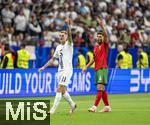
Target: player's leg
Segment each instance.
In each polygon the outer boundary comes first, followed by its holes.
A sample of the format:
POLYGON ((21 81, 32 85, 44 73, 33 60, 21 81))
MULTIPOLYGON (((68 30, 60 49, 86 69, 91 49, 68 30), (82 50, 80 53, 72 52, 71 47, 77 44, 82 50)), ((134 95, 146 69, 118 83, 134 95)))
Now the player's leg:
POLYGON ((108 69, 105 69, 104 67, 103 71, 104 83, 103 81, 104 89, 102 94, 102 98, 105 106, 100 112, 110 112, 111 110, 110 105, 109 107, 108 95, 105 89, 106 84, 107 86, 108 74, 108 69))
POLYGON ((95 100, 94 105, 87 111, 91 112, 95 112, 97 107, 99 104, 100 100, 101 100, 104 88, 103 84, 100 84, 104 81, 103 80, 102 76, 101 71, 102 73, 101 69, 95 72, 95 81, 97 89, 96 99, 95 100))
POLYGON ((103 91, 104 89, 103 84, 99 83, 97 86, 97 93, 96 98, 94 104, 96 107, 98 106, 102 97, 103 91))
POLYGON ((92 112, 96 112, 96 110, 99 104, 101 99, 102 99, 103 89, 103 84, 99 84, 101 83, 97 84, 97 92, 96 97, 94 103, 94 105, 87 111, 92 112))
POLYGON ((66 90, 63 95, 64 99, 69 103, 69 105, 73 107, 75 104, 70 95, 66 90))
POLYGON ((67 101, 71 108, 70 111, 70 113, 73 113, 77 106, 76 105, 76 104, 72 99, 70 95, 66 90, 65 93, 63 95, 64 99, 67 101))
POLYGON ((102 98, 105 106, 104 107, 101 111, 100 109, 100 112, 111 112, 111 108, 108 101, 108 95, 106 91, 103 91, 102 98))
POLYGON ((103 76, 104 80, 103 79, 104 83, 103 81, 104 88, 102 98, 105 106, 109 106, 108 97, 108 95, 105 89, 106 84, 107 86, 108 78, 108 69, 104 68, 102 74, 103 72, 103 76))
MULTIPOLYGON (((72 99, 70 95, 67 91, 65 87, 65 91, 63 92, 63 96, 64 98, 69 104, 71 108, 70 113, 73 113, 76 108, 76 104, 75 103, 72 99)), ((64 77, 61 83, 59 84, 66 86, 67 86, 70 81, 72 74, 72 72, 70 72, 66 73, 63 77, 64 77)))
POLYGON ((60 85, 58 85, 56 96, 55 95, 54 103, 50 111, 50 114, 53 114, 58 106, 62 97, 62 93, 64 92, 64 86, 60 85))
POLYGON ((54 113, 59 104, 62 97, 62 95, 65 90, 63 89, 65 89, 63 85, 60 84, 61 81, 63 76, 63 72, 58 72, 58 86, 56 94, 53 105, 49 113, 52 114, 54 113))

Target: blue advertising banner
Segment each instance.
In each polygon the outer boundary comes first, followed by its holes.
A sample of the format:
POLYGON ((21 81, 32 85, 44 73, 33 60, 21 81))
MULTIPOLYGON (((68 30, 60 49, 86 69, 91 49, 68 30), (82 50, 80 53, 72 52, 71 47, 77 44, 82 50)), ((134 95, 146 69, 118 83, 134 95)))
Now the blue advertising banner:
MULTIPOLYGON (((58 83, 57 82, 57 69, 46 69, 46 70, 42 72, 38 72, 37 69, 31 69, 25 70, 21 69, 5 70, 1 69, 0 72, 0 98, 15 97, 30 97, 47 96, 51 96, 55 95, 58 83)), ((106 87, 107 91, 110 93, 116 94, 129 93, 150 92, 150 69, 126 69, 122 70, 118 69, 109 69, 109 77, 108 84, 106 87)), ((93 94, 96 92, 96 88, 94 85, 94 70, 91 69, 87 70, 85 74, 81 74, 81 70, 77 69, 74 69, 74 72, 71 80, 67 88, 70 94, 73 95, 82 95, 93 94)))
POLYGON ((146 92, 150 92, 150 69, 110 69, 109 72, 109 76, 108 87, 107 89, 109 93, 118 94, 116 93, 120 94, 125 93, 123 94, 128 93, 137 93, 146 92))

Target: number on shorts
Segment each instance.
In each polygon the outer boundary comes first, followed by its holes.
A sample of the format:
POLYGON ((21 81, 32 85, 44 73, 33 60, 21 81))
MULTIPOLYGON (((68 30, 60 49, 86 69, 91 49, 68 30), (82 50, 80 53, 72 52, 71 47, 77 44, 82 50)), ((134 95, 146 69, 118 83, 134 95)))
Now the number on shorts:
POLYGON ((64 75, 61 80, 61 82, 66 82, 66 77, 64 75))

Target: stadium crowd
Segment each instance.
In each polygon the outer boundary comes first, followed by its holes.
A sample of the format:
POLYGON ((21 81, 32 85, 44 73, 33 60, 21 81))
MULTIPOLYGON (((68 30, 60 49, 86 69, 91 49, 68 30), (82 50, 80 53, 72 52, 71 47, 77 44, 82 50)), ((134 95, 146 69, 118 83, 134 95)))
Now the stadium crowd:
POLYGON ((0 0, 0 47, 2 51, 2 56, 4 53, 4 44, 7 43, 11 46, 20 46, 22 43, 27 45, 31 45, 45 47, 50 47, 55 48, 59 44, 58 35, 58 31, 66 28, 64 20, 67 16, 72 19, 74 23, 72 27, 73 33, 74 47, 78 48, 83 47, 91 48, 95 43, 96 31, 101 30, 96 21, 96 17, 101 17, 103 20, 106 26, 109 37, 109 44, 110 48, 116 48, 118 44, 124 44, 125 46, 133 48, 138 47, 150 48, 150 0, 37 0, 0 0))

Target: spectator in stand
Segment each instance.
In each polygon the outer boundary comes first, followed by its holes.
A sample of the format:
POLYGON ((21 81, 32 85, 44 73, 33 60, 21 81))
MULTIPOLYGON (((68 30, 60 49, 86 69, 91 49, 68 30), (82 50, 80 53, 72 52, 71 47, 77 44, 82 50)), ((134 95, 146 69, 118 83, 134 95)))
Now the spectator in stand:
POLYGON ((78 55, 78 62, 76 67, 81 69, 85 68, 86 64, 86 60, 84 56, 81 52, 83 51, 79 50, 78 55))
POLYGON ((23 10, 22 10, 26 19, 27 23, 28 22, 30 18, 31 10, 29 9, 30 5, 26 2, 25 1, 23 8, 23 10))
POLYGON ((31 16, 31 20, 30 20, 29 24, 28 28, 29 26, 28 31, 29 29, 29 34, 32 36, 39 37, 41 35, 41 31, 42 31, 41 27, 37 19, 36 20, 36 15, 32 14, 31 16))
POLYGON ((148 57, 147 53, 143 51, 143 47, 139 47, 138 50, 138 55, 137 68, 148 68, 149 66, 148 57))
POLYGON ((0 42, 0 64, 2 60, 2 56, 3 57, 5 52, 4 47, 4 43, 0 42))
POLYGON ((128 58, 126 52, 125 53, 124 48, 122 44, 119 44, 118 47, 118 52, 120 53, 117 54, 116 63, 116 68, 125 69, 129 68, 128 67, 128 58))
POLYGON ((1 67, 0 65, 1 68, 12 69, 14 68, 14 55, 10 48, 9 49, 9 44, 5 44, 5 53, 3 57, 1 63, 1 67))
POLYGON ((79 32, 77 32, 74 39, 74 47, 75 47, 79 48, 82 43, 84 43, 84 39, 82 38, 81 37, 81 33, 79 32))
POLYGON ((12 26, 10 25, 12 25, 12 21, 15 16, 14 12, 11 10, 11 6, 8 4, 6 4, 4 8, 3 8, 1 12, 3 24, 6 25, 12 26))
MULTIPOLYGON (((86 54, 86 65, 91 61, 94 59, 93 51, 93 47, 91 46, 90 45, 89 50, 86 54)), ((94 68, 95 63, 94 63, 88 68, 94 68)))
POLYGON ((22 44, 24 40, 24 34, 22 33, 17 34, 19 35, 15 35, 14 41, 13 41, 15 46, 20 47, 21 43, 22 44))
POLYGON ((10 0, 8 1, 1 1, 0 8, 0 40, 3 42, 9 42, 9 45, 20 46, 22 41, 29 45, 33 45, 36 46, 40 44, 36 44, 42 39, 43 40, 42 47, 56 47, 58 43, 58 38, 56 37, 58 32, 64 24, 64 20, 66 17, 70 17, 74 23, 72 28, 74 29, 73 37, 75 38, 75 44, 74 46, 79 48, 83 47, 87 47, 93 45, 94 35, 92 30, 98 31, 101 30, 99 26, 96 26, 96 17, 102 17, 107 30, 109 39, 110 39, 109 46, 112 48, 117 48, 118 44, 123 43, 127 43, 129 47, 136 48, 134 47, 142 46, 147 49, 150 48, 150 20, 149 22, 150 14, 149 10, 150 8, 150 1, 148 0, 102 0, 43 0, 37 1, 39 0, 22 0, 16 1, 10 0), (23 34, 23 38, 19 38, 20 34, 23 34))
POLYGON ((21 33, 23 33, 25 36, 27 25, 27 20, 23 12, 23 10, 20 10, 18 15, 16 16, 14 20, 15 26, 15 34, 17 35, 21 33))
MULTIPOLYGON (((31 0, 27 1, 23 1, 15 2, 17 1, 2 2, 2 9, 1 13, 2 21, 2 27, 7 23, 12 25, 12 27, 15 27, 15 34, 22 32, 30 35, 31 36, 38 36, 43 37, 43 33, 48 27, 48 32, 52 32, 60 29, 60 28, 64 23, 64 18, 69 17, 74 21, 74 27, 76 27, 77 31, 80 31, 82 38, 85 42, 82 43, 81 46, 90 46, 89 41, 91 41, 91 35, 87 29, 96 28, 95 22, 96 16, 100 16, 104 19, 104 23, 108 32, 109 37, 111 41, 110 44, 111 47, 116 47, 119 41, 126 41, 130 47, 134 47, 143 45, 146 46, 150 46, 147 43, 149 35, 146 33, 150 31, 148 27, 150 26, 149 17, 149 13, 148 9, 149 9, 150 2, 146 0, 144 1, 136 1, 132 0, 130 1, 126 0, 110 1, 106 0, 100 1, 97 0, 87 1, 80 0, 76 1, 70 0, 72 1, 64 0, 63 2, 58 0, 44 1, 38 1, 31 0), (27 33, 26 29, 27 25, 29 29, 27 33), (141 28, 144 31, 140 32, 141 28), (14 18, 14 23, 12 22, 14 18), (118 40, 118 35, 120 36, 118 40), (32 21, 29 20, 32 18, 32 21), (89 36, 89 40, 87 38, 89 36), (145 41, 146 38, 146 43, 145 41)), ((99 30, 99 27, 96 29, 99 30)), ((39 39, 36 40, 39 41, 39 39)))
POLYGON ((91 45, 92 46, 94 46, 95 42, 95 36, 96 38, 95 34, 95 30, 96 29, 92 28, 90 30, 89 28, 88 36, 88 40, 87 45, 90 50, 91 45))
POLYGON ((15 67, 15 68, 19 68, 28 69, 29 65, 28 63, 29 61, 30 55, 28 51, 26 50, 25 49, 25 44, 21 44, 20 49, 21 50, 18 50, 15 56, 16 56, 14 63, 15 67))
POLYGON ((132 56, 129 52, 128 48, 126 46, 125 51, 127 56, 128 68, 131 68, 129 69, 133 68, 133 63, 132 56))

